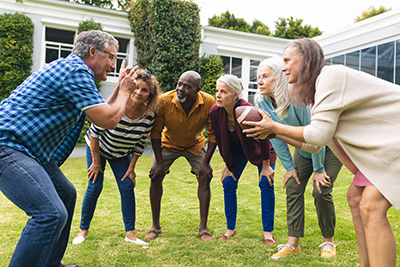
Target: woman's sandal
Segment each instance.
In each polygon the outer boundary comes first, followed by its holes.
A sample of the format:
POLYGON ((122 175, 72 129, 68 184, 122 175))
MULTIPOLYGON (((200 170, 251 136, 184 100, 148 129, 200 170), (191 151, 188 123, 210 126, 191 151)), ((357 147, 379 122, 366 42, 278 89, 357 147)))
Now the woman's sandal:
POLYGON ((270 238, 264 238, 264 245, 269 246, 275 245, 276 243, 276 242, 273 236, 270 238))

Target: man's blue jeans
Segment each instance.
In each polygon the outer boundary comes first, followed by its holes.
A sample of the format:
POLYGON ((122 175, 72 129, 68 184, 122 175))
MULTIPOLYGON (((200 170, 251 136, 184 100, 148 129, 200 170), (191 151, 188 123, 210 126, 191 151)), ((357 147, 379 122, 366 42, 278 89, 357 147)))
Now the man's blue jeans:
POLYGON ((62 173, 54 160, 43 166, 34 159, 26 154, 14 149, 3 146, 0 149, 0 189, 6 197, 22 210, 30 217, 27 222, 24 228, 11 260, 10 266, 60 266, 63 255, 67 246, 76 198, 76 191, 74 187, 62 173))

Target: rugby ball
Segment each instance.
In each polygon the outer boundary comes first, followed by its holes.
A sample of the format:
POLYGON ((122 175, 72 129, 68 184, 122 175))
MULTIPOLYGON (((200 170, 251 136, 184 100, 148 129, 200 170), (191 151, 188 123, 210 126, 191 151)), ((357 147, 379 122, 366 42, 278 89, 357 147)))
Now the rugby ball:
MULTIPOLYGON (((235 109, 235 113, 237 121, 239 125, 242 129, 248 129, 252 127, 252 126, 247 125, 241 123, 244 121, 252 121, 257 122, 262 120, 262 115, 258 113, 259 108, 258 107, 250 106, 240 106, 235 109)), ((266 138, 270 139, 271 138, 275 138, 276 134, 271 134, 266 138)))
POLYGON ((238 123, 242 129, 247 129, 252 127, 241 123, 244 121, 252 121, 257 122, 262 120, 262 116, 259 114, 258 109, 257 107, 251 106, 240 106, 235 109, 235 113, 236 117, 238 123))

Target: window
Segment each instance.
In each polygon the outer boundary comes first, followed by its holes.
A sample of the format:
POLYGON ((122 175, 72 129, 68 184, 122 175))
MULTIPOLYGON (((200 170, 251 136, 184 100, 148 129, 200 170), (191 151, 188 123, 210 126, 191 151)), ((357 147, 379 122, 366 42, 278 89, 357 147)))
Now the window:
POLYGON ((332 63, 333 65, 338 64, 344 65, 345 63, 345 56, 343 55, 339 56, 337 56, 333 58, 332 59, 332 63))
POLYGON ((375 76, 376 56, 376 46, 372 47, 361 50, 361 71, 363 71, 375 76))
POLYGON ((400 40, 397 40, 396 43, 396 59, 395 74, 395 83, 400 85, 400 40))
POLYGON ((249 77, 248 94, 248 102, 249 102, 254 105, 255 104, 254 99, 256 92, 257 94, 258 86, 257 74, 259 63, 260 65, 260 61, 256 60, 250 60, 250 70, 249 77))
POLYGON ((377 77, 378 77, 390 82, 393 82, 394 70, 394 42, 390 42, 378 46, 378 52, 377 54, 378 58, 377 77))
POLYGON ((236 76, 239 78, 241 78, 242 74, 242 70, 241 72, 242 66, 242 59, 240 58, 229 57, 225 56, 221 56, 223 61, 224 71, 225 74, 231 74, 236 76))
POLYGON ((45 63, 47 64, 61 57, 67 57, 71 52, 73 47, 75 32, 73 31, 62 30, 50 28, 46 28, 45 36, 46 54, 45 63))
POLYGON ((356 70, 359 70, 360 68, 360 63, 359 65, 360 57, 360 51, 356 51, 351 53, 346 54, 346 66, 347 66, 356 70))
POLYGON ((119 71, 123 60, 125 59, 128 66, 129 64, 128 60, 129 50, 129 39, 120 38, 116 37, 119 43, 119 49, 117 55, 116 68, 114 71, 109 73, 108 76, 114 77, 118 77, 119 71))
MULTIPOLYGON (((46 54, 45 63, 47 64, 61 57, 67 57, 72 51, 75 35, 75 31, 61 30, 47 27, 45 37, 46 50, 46 54)), ((129 56, 130 41, 129 39, 121 38, 116 37, 119 43, 119 49, 117 54, 116 69, 107 76, 114 77, 118 77, 120 68, 123 60, 127 60, 127 64, 129 64, 128 60, 129 56)))

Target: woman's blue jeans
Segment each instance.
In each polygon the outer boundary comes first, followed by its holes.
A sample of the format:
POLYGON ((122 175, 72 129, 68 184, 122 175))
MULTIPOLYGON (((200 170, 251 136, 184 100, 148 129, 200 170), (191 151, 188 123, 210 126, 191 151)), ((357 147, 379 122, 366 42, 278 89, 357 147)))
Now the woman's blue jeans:
POLYGON ((76 191, 74 187, 62 173, 53 159, 44 166, 28 155, 12 148, 0 146, 0 189, 7 198, 26 213, 30 217, 21 234, 21 236, 15 249, 9 266, 24 266, 54 266, 59 267, 67 246, 76 198, 76 191))
MULTIPOLYGON (((236 149, 232 156, 235 163, 239 166, 238 170, 234 172, 234 174, 236 181, 230 176, 226 177, 223 182, 224 194, 225 209, 225 213, 227 221, 227 227, 229 230, 233 230, 236 228, 237 206, 237 193, 238 183, 242 173, 248 161, 244 153, 240 150, 236 149)), ((259 187, 261 191, 261 212, 263 228, 263 231, 272 232, 274 227, 274 215, 275 203, 274 186, 269 184, 268 179, 263 175, 259 183, 259 187)), ((258 166, 259 175, 262 169, 262 166, 258 166)))
MULTIPOLYGON (((106 163, 107 160, 112 169, 117 183, 121 198, 121 206, 124 224, 125 224, 125 231, 131 231, 135 230, 135 201, 134 186, 131 178, 126 178, 123 182, 121 179, 127 171, 130 163, 131 157, 127 156, 120 158, 110 160, 101 156, 101 167, 104 172, 106 163)), ((100 172, 95 183, 89 180, 85 195, 83 200, 82 207, 80 229, 84 230, 88 230, 93 217, 97 202, 103 188, 104 174, 100 172)), ((92 163, 92 156, 89 148, 87 145, 86 150, 87 167, 89 168, 92 163)))

